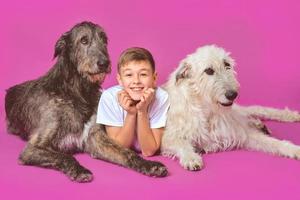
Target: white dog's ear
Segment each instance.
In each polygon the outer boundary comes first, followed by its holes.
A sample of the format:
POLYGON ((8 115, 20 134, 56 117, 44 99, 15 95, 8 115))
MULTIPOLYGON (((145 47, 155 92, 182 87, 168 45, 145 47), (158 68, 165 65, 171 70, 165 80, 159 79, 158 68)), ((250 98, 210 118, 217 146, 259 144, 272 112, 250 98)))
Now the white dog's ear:
POLYGON ((190 77, 191 65, 187 64, 189 63, 183 62, 180 67, 177 73, 176 74, 176 84, 177 84, 182 80, 190 77))

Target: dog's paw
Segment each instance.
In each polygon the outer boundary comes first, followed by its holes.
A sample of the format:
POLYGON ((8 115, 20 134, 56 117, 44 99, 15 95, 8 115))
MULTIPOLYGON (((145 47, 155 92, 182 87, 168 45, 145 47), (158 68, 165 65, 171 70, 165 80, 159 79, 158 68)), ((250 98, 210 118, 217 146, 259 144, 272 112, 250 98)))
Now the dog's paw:
POLYGON ((296 111, 292 111, 287 108, 285 108, 284 112, 283 110, 284 114, 284 121, 289 122, 300 122, 300 114, 296 111))
POLYGON ((293 158, 297 160, 300 160, 300 149, 298 149, 294 154, 293 158))
POLYGON ((195 153, 191 154, 189 154, 184 156, 180 158, 180 162, 181 166, 186 169, 192 171, 196 171, 201 170, 204 166, 204 164, 202 160, 201 156, 195 153))
POLYGON ((71 171, 67 174, 71 180, 77 182, 81 183, 90 182, 93 180, 93 176, 91 172, 92 171, 88 171, 90 170, 84 168, 80 168, 80 169, 73 170, 71 171))
POLYGON ((141 172, 146 175, 153 177, 163 177, 167 176, 168 172, 167 169, 162 163, 154 161, 145 161, 141 169, 141 172))

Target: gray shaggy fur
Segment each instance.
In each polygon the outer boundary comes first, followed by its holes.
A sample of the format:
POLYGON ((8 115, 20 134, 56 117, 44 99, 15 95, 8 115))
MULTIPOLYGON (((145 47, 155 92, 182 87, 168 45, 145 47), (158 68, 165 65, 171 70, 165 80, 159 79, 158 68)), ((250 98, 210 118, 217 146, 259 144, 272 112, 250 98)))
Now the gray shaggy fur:
POLYGON ((99 26, 90 22, 83 22, 76 25, 69 31, 62 35, 56 43, 54 57, 57 57, 57 61, 53 67, 43 76, 37 79, 25 82, 12 87, 8 89, 5 99, 5 105, 8 131, 15 134, 28 141, 27 145, 19 157, 20 163, 26 165, 32 165, 59 170, 66 174, 70 179, 79 182, 87 182, 91 181, 93 177, 91 172, 80 164, 71 154, 78 152, 85 152, 90 154, 93 158, 101 159, 127 167, 150 176, 166 176, 167 172, 166 168, 161 163, 144 160, 131 150, 123 148, 116 144, 108 138, 102 126, 95 123, 95 116, 99 99, 101 94, 99 90, 100 86, 106 75, 111 70, 109 56, 107 50, 107 38, 103 29, 99 26))

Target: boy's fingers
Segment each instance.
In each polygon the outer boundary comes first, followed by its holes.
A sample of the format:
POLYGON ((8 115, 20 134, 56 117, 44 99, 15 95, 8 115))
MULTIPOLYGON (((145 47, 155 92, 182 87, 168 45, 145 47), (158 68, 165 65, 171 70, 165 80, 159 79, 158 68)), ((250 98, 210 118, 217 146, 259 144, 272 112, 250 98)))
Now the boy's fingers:
POLYGON ((128 101, 126 101, 124 105, 126 110, 130 107, 130 102, 128 101))
POLYGON ((143 94, 147 94, 150 95, 154 94, 155 90, 153 88, 149 88, 143 92, 145 93, 143 94))
POLYGON ((145 97, 143 95, 141 98, 141 99, 142 104, 145 100, 145 97))
POLYGON ((123 96, 129 99, 132 99, 129 94, 125 91, 122 93, 123 96))
POLYGON ((150 96, 151 95, 147 94, 144 96, 144 100, 148 100, 150 96))
POLYGON ((132 103, 133 103, 131 99, 127 99, 126 104, 127 109, 131 109, 129 108, 132 107, 132 103))
POLYGON ((122 90, 118 92, 118 96, 119 95, 125 94, 123 93, 126 91, 122 90))
POLYGON ((129 94, 124 90, 122 90, 118 92, 118 96, 127 96, 129 94))
POLYGON ((119 101, 125 103, 123 102, 127 99, 126 98, 125 96, 121 94, 119 98, 119 101))
POLYGON ((147 93, 154 93, 155 90, 153 88, 149 88, 145 91, 147 91, 147 93))
POLYGON ((149 92, 144 95, 146 99, 151 99, 153 97, 153 93, 151 92, 149 92))
POLYGON ((148 93, 150 88, 146 87, 144 90, 144 93, 148 93))
POLYGON ((155 90, 152 88, 150 88, 149 93, 152 97, 153 96, 155 95, 155 90))
POLYGON ((123 100, 126 95, 123 91, 122 91, 121 90, 118 94, 118 98, 122 100, 122 98, 123 100))
POLYGON ((131 99, 129 95, 125 92, 122 92, 120 95, 121 98, 124 99, 131 99))
POLYGON ((129 106, 131 102, 131 98, 129 97, 125 94, 120 94, 119 101, 119 102, 122 106, 129 107, 128 104, 129 106))
POLYGON ((125 100, 130 100, 130 98, 126 95, 122 98, 125 100))
POLYGON ((150 91, 154 93, 155 91, 155 89, 153 88, 149 88, 150 91))

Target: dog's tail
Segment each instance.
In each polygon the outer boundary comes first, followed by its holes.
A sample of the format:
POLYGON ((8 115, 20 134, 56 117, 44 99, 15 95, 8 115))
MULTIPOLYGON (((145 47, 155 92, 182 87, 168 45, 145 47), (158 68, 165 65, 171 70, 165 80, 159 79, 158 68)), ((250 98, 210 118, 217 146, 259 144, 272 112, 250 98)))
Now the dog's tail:
POLYGON ((259 118, 263 120, 271 120, 283 122, 300 122, 300 114, 296 111, 292 111, 287 108, 283 109, 278 109, 267 107, 259 106, 255 106, 243 107, 238 105, 234 105, 234 109, 240 110, 241 112, 256 118, 259 118))

